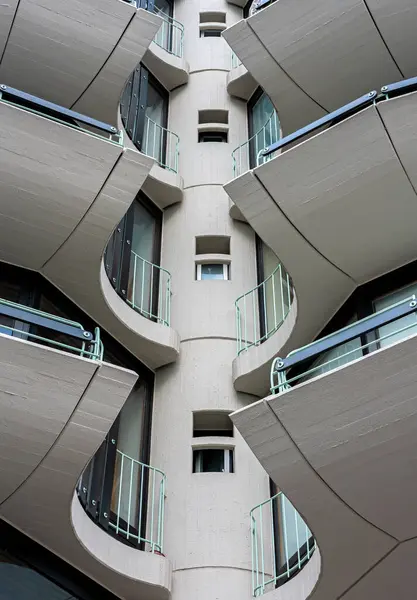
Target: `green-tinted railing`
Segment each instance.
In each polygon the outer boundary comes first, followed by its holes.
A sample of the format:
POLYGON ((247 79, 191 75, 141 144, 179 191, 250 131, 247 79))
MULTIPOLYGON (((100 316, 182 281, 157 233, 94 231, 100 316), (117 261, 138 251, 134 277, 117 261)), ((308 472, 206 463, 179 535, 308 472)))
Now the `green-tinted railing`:
POLYGON ((171 276, 169 272, 161 267, 146 260, 138 255, 134 251, 131 254, 131 285, 127 297, 127 302, 136 310, 144 316, 166 326, 170 326, 171 294, 171 276))
POLYGON ((132 458, 117 449, 114 481, 117 482, 112 499, 112 511, 115 515, 109 520, 109 525, 115 532, 124 538, 138 544, 143 544, 145 550, 163 553, 164 515, 166 476, 162 471, 132 458))
POLYGON ((305 370, 298 368, 296 375, 287 379, 287 371, 277 368, 285 366, 280 356, 272 362, 270 377, 271 394, 280 393, 290 389, 292 385, 298 382, 307 380, 345 365, 374 351, 393 344, 398 341, 417 332, 417 320, 415 312, 392 321, 388 322, 390 326, 397 321, 397 327, 385 334, 382 333, 384 322, 373 330, 375 334, 372 341, 362 344, 363 335, 353 338, 348 333, 359 326, 365 326, 378 316, 382 317, 394 309, 409 304, 414 311, 417 304, 416 296, 412 296, 403 300, 360 320, 354 322, 334 334, 329 335, 288 354, 287 359, 298 353, 311 348, 318 344, 328 344, 329 349, 313 359, 313 365, 305 370), (332 340, 337 335, 341 341, 337 344, 331 344, 332 340))
POLYGON ((272 159, 274 155, 266 157, 261 156, 260 152, 268 146, 279 140, 281 136, 281 129, 277 113, 275 109, 270 115, 263 127, 244 143, 239 146, 232 152, 233 172, 235 177, 239 176, 250 169, 260 165, 272 159))
POLYGON ((163 127, 148 117, 146 117, 145 122, 142 146, 142 152, 156 160, 160 166, 176 173, 178 172, 179 144, 179 136, 163 127))
POLYGON ((77 354, 82 357, 98 361, 103 360, 103 345, 100 338, 100 331, 97 326, 94 331, 94 336, 85 330, 80 323, 73 321, 26 306, 0 298, 0 333, 4 333, 21 339, 33 341, 42 345, 52 346, 62 350, 77 354), (45 336, 30 330, 34 327, 45 331, 45 336))
POLYGON ((235 53, 232 50, 231 57, 231 69, 237 68, 243 64, 235 53))
POLYGON ((311 532, 302 518, 288 499, 281 492, 253 508, 250 513, 252 550, 252 583, 253 595, 257 597, 285 582, 297 573, 311 557, 315 547, 315 542, 311 532))
POLYGON ((162 18, 163 22, 159 30, 154 39, 154 42, 169 53, 180 58, 184 57, 183 56, 184 28, 182 24, 155 7, 155 12, 162 18))
POLYGON ((272 274, 261 283, 235 300, 237 337, 237 355, 253 346, 257 346, 272 336, 280 327, 288 314, 294 295, 291 281, 289 276, 282 265, 278 264, 272 274))

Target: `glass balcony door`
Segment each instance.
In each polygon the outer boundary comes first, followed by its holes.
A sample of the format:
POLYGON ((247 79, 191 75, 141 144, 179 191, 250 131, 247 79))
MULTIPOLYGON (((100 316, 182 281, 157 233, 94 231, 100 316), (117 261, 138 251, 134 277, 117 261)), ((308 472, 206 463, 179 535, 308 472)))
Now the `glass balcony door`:
POLYGON ((168 93, 149 72, 146 68, 140 65, 133 73, 129 79, 122 95, 121 104, 121 116, 123 124, 130 138, 137 148, 146 154, 155 158, 160 163, 165 163, 168 109, 168 93))
POLYGON ((158 313, 159 271, 154 265, 159 265, 160 259, 161 232, 162 220, 161 212, 140 193, 124 218, 119 224, 112 236, 108 244, 105 255, 105 264, 107 273, 113 286, 120 296, 136 310, 149 319, 158 313))

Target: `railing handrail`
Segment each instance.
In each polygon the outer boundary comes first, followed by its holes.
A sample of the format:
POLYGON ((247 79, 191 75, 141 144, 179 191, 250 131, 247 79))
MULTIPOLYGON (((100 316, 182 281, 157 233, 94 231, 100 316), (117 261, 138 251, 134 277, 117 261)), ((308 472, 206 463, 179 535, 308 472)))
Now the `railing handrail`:
POLYGON ((239 58, 233 50, 231 53, 231 69, 237 68, 243 64, 241 60, 239 58), (233 64, 236 63, 238 64, 233 64))
POLYGON ((380 95, 376 90, 371 91, 334 111, 298 130, 288 135, 267 147, 262 152, 262 156, 266 157, 280 149, 281 149, 328 124, 333 125, 355 114, 370 105, 389 99, 390 95, 394 97, 417 90, 417 77, 413 77, 402 81, 382 86, 380 95))
MULTIPOLYGON (((287 380, 285 374, 289 368, 300 365, 309 360, 313 360, 322 354, 388 324, 400 319, 405 316, 417 312, 417 302, 415 294, 407 298, 347 326, 288 354, 287 358, 283 359, 277 356, 272 363, 270 379, 271 383, 271 393, 275 393, 277 389, 281 391, 289 388, 289 384, 320 369, 324 365, 320 365, 287 380), (275 375, 278 379, 278 383, 275 383, 275 375)), ((382 340, 387 339, 413 327, 417 324, 413 323, 400 329, 396 330, 344 353, 343 357, 351 355, 358 351, 369 347, 382 340)), ((329 360, 324 364, 330 364, 342 358, 338 357, 329 360)))
POLYGON ((96 326, 94 335, 90 332, 86 331, 80 323, 27 306, 0 298, 0 314, 24 323, 41 327, 81 340, 82 344, 81 348, 53 340, 27 331, 1 324, 0 329, 4 329, 35 340, 46 342, 61 348, 74 351, 93 360, 102 360, 104 351, 100 336, 100 329, 96 326), (86 344, 92 348, 86 349, 86 344))
POLYGON ((142 467, 147 468, 154 471, 154 472, 158 472, 162 477, 165 481, 166 479, 166 474, 161 470, 156 467, 154 467, 150 465, 132 457, 118 449, 116 449, 116 453, 117 453, 123 456, 134 463, 137 464, 142 467))
POLYGON ((122 132, 115 127, 72 110, 30 94, 0 83, 0 100, 6 103, 9 103, 29 112, 34 112, 52 120, 55 120, 67 126, 80 129, 90 134, 95 135, 92 132, 84 129, 62 120, 50 116, 44 110, 49 110, 63 117, 69 118, 104 132, 118 139, 118 143, 122 144, 122 132), (21 104, 21 101, 28 102, 38 109, 36 110, 21 104), (3 96, 10 96, 11 102, 3 96))
MULTIPOLYGON (((159 30, 155 36, 154 42, 169 53, 182 59, 183 55, 184 29, 184 25, 172 17, 156 7, 154 7, 154 11, 168 26, 172 30, 177 30, 179 33, 179 44, 175 43, 171 36, 172 36, 172 33, 169 34, 167 46, 161 43, 160 44, 158 36, 161 30, 159 30)), ((161 29, 165 26, 161 25, 161 29)))
POLYGON ((273 270, 271 274, 264 280, 253 288, 247 292, 246 292, 240 296, 235 300, 235 307, 239 310, 238 306, 238 302, 245 297, 260 289, 266 283, 271 279, 272 279, 274 275, 282 270, 282 266, 281 263, 278 263, 277 267, 273 270))
POLYGON ((316 543, 310 530, 296 509, 282 491, 253 507, 250 511, 252 558, 252 587, 253 595, 257 597, 276 586, 278 581, 287 580, 300 570, 311 557, 316 547, 316 543), (285 560, 282 565, 278 568, 276 537, 278 530, 283 542, 283 556, 285 560), (296 548, 291 548, 291 536, 287 534, 294 525, 296 548), (280 511, 279 520, 280 526, 275 519, 280 511), (265 540, 265 534, 271 539, 265 540), (268 507, 265 515, 264 507, 268 507))
POLYGON ((263 126, 259 128, 260 129, 232 151, 232 156, 242 147, 248 144, 259 135, 264 131, 268 124, 274 116, 278 116, 277 112, 274 108, 267 118, 263 126))
MULTIPOLYGON (((142 143, 142 151, 145 155, 149 156, 157 161, 159 165, 175 173, 178 173, 179 142, 180 140, 179 136, 175 133, 167 128, 157 123, 147 115, 145 115, 145 123, 151 123, 159 133, 160 139, 163 140, 163 136, 166 135, 165 148, 159 148, 159 153, 167 153, 169 144, 168 140, 170 136, 174 141, 175 146, 174 153, 174 165, 172 166, 166 162, 162 161, 160 157, 155 156, 151 153, 147 153, 148 148, 146 147, 148 142, 145 131, 146 129, 146 124, 144 130, 144 139, 142 143)), ((149 125, 148 130, 149 132, 149 125)))
POLYGON ((132 300, 128 302, 133 308, 148 318, 155 319, 161 324, 170 327, 171 301, 171 285, 172 277, 170 272, 166 269, 144 258, 132 250, 130 254, 134 257, 133 276, 133 291, 132 300), (136 280, 137 260, 149 267, 150 271, 149 284, 150 288, 149 305, 145 302, 144 290, 145 270, 143 266, 142 270, 141 297, 140 303, 137 303, 135 298, 136 286, 136 280), (157 284, 159 289, 155 295, 153 290, 154 282, 154 277, 153 272, 155 268, 158 273, 164 273, 166 277, 164 283, 159 279, 157 284), (157 301, 156 314, 153 311, 153 301, 157 301), (165 293, 165 302, 164 299, 164 291, 165 293))
POLYGON ((268 339, 278 330, 283 323, 290 309, 294 295, 293 287, 289 275, 281 263, 278 263, 278 265, 266 279, 250 290, 237 298, 235 302, 237 337, 237 354, 239 356, 244 351, 248 350, 251 346, 256 346, 268 339), (247 325, 248 314, 247 313, 246 299, 253 295, 252 306, 252 311, 249 310, 249 315, 253 320, 253 333, 251 327, 247 325), (271 282, 272 302, 272 314, 268 313, 267 288, 269 282, 271 282), (263 307, 262 322, 264 331, 261 335, 261 314, 260 310, 261 304, 263 307), (273 327, 269 327, 269 320, 273 315, 273 327), (242 312, 244 321, 242 328, 242 312), (278 315, 280 306, 282 312, 278 315), (254 339, 250 341, 252 333, 254 339), (259 317, 259 326, 256 325, 259 317), (278 284, 275 283, 278 276, 278 284), (286 294, 283 292, 286 286, 286 294), (243 308, 240 306, 243 302, 243 308))
MULTIPOLYGON (((109 520, 109 526, 115 530, 116 534, 122 533, 127 539, 132 538, 144 544, 149 544, 152 552, 159 551, 161 554, 163 550, 164 528, 164 511, 166 476, 162 470, 137 460, 118 449, 115 452, 121 456, 120 465, 120 473, 118 487, 118 497, 116 518, 115 522, 109 520), (134 486, 133 464, 138 467, 138 477, 140 475, 140 491, 136 490, 139 495, 138 497, 137 534, 131 531, 132 501, 132 493, 134 486), (124 463, 125 459, 131 463, 130 471, 128 495, 128 505, 127 526, 126 528, 121 517, 122 505, 124 469, 124 463), (147 479, 148 475, 144 475, 144 471, 147 473, 152 473, 152 483, 149 484, 152 490, 149 497, 144 481, 149 483, 147 479), (147 524, 145 536, 142 536, 141 530, 143 522, 147 522, 148 513, 150 513, 150 523, 147 524), (155 491, 156 483, 156 479, 155 474, 160 475, 159 488, 159 493, 155 491), (158 500, 154 497, 158 495, 158 500)), ((133 511, 135 511, 135 504, 134 502, 133 511)))
POLYGON ((166 269, 161 266, 146 259, 141 256, 132 250, 131 253, 133 255, 150 266, 159 270, 167 274, 170 280, 172 278, 171 273, 166 269))

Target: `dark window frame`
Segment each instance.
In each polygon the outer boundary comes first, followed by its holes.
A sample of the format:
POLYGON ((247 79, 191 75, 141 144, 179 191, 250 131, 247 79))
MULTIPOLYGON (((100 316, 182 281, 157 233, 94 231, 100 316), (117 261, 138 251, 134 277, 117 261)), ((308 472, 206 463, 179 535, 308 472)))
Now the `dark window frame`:
MULTIPOLYGON (((140 190, 134 201, 125 215, 114 231, 108 243, 104 256, 105 269, 112 286, 120 297, 127 302, 127 294, 131 263, 130 259, 131 255, 133 226, 134 224, 134 207, 136 202, 142 205, 145 209, 155 220, 155 234, 153 242, 152 255, 152 262, 156 265, 160 266, 162 236, 163 212, 140 190), (110 246, 112 249, 111 255, 107 250, 110 246)), ((152 300, 151 312, 155 315, 157 315, 159 294, 159 276, 158 272, 153 279, 152 300)))
MULTIPOLYGON (((142 149, 146 115, 147 101, 150 86, 154 88, 161 97, 163 101, 163 116, 160 125, 166 129, 168 123, 169 93, 147 68, 140 64, 134 71, 129 78, 122 94, 120 106, 120 110, 122 121, 128 135, 135 146, 140 150, 142 149)), ((165 162, 166 154, 166 140, 162 140, 163 146, 163 151, 162 162, 165 162)))
POLYGON ((198 131, 198 143, 228 143, 228 132, 221 130, 212 130, 208 131, 198 131), (216 138, 216 137, 220 139, 209 139, 212 138, 216 138))

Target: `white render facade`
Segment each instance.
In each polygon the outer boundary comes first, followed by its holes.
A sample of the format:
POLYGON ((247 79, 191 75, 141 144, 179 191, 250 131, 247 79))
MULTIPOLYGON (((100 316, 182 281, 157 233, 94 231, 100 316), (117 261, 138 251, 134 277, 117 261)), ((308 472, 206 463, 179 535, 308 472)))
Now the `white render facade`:
POLYGON ((269 600, 412 599, 415 582, 416 419, 415 368, 416 313, 417 69, 414 36, 417 8, 411 1, 310 0, 308 9, 301 1, 185 0, 89 1, 10 0, 0 8, 0 596, 8 600, 36 600, 42 597, 83 600, 243 600, 263 596, 269 600))

